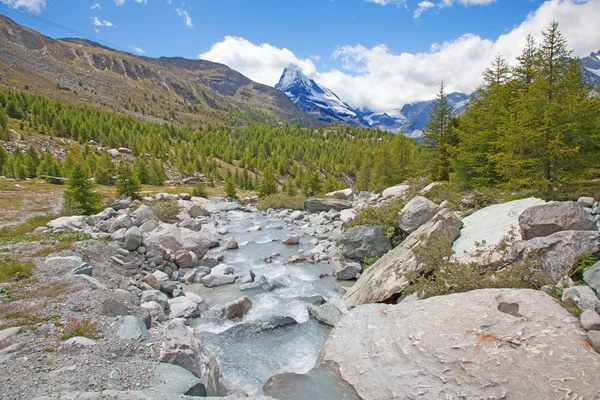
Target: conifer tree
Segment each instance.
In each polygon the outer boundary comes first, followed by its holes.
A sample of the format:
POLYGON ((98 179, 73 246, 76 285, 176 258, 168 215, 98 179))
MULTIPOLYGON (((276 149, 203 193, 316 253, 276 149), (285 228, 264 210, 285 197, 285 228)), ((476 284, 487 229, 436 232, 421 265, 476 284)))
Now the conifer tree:
POLYGON ((140 183, 135 176, 132 169, 127 164, 123 162, 119 167, 117 177, 115 184, 117 191, 117 197, 130 197, 134 200, 138 200, 141 199, 140 192, 141 188, 140 183))
POLYGON ((261 198, 263 198, 273 194, 277 193, 277 183, 274 175, 269 169, 263 178, 260 182, 257 188, 257 195, 261 198))
POLYGON ((231 198, 235 198, 237 194, 235 184, 233 180, 233 177, 231 175, 226 178, 225 183, 225 191, 227 196, 231 198))
POLYGON ((456 137, 451 124, 453 114, 455 111, 448 101, 444 88, 444 84, 442 81, 439 92, 430 112, 430 120, 425 129, 423 136, 425 143, 432 151, 432 156, 430 160, 429 169, 432 179, 444 181, 449 180, 451 169, 451 158, 453 150, 457 143, 456 137))
POLYGON ((92 191, 93 185, 87 174, 87 170, 81 165, 76 164, 72 170, 67 182, 68 186, 63 195, 63 211, 70 214, 70 213, 89 215, 99 210, 99 198, 98 194, 92 191))

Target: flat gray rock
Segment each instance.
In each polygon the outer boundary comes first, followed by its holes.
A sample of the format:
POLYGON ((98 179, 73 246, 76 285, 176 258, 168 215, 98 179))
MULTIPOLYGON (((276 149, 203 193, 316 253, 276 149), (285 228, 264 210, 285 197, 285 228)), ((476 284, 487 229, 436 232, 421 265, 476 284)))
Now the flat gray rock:
POLYGON ((117 335, 120 339, 127 340, 147 341, 150 337, 150 334, 145 324, 142 320, 135 316, 125 316, 122 321, 117 331, 117 335))
POLYGON ((592 349, 576 318, 551 297, 541 291, 506 289, 488 289, 437 297, 396 305, 373 304, 356 307, 336 325, 321 353, 321 360, 338 362, 342 378, 355 388, 359 396, 364 400, 485 398, 490 399, 536 399, 597 398, 600 379, 600 355, 592 349))
POLYGON ((0 331, 0 341, 3 341, 8 340, 21 333, 23 329, 22 327, 10 327, 12 328, 8 328, 1 330, 0 331))
POLYGON ((519 223, 521 230, 523 239, 528 240, 538 237, 544 237, 560 231, 586 231, 597 230, 596 220, 593 215, 580 204, 572 201, 555 202, 542 205, 538 205, 527 209, 519 216, 519 223))

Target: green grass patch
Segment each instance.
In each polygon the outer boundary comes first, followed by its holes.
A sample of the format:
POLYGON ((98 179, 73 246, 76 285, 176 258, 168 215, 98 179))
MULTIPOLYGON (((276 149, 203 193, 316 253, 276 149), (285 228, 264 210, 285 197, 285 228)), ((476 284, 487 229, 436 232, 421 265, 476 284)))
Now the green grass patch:
POLYGON ((283 209, 304 210, 304 202, 307 198, 301 195, 297 196, 289 196, 285 194, 281 193, 277 193, 258 200, 257 207, 259 210, 276 209, 283 209))
POLYGON ((25 222, 15 226, 3 227, 0 231, 0 242, 9 240, 21 240, 24 236, 33 232, 36 228, 46 226, 46 224, 56 218, 58 216, 50 215, 41 215, 28 218, 25 222))
POLYGON ((31 276, 35 267, 34 262, 20 262, 12 260, 0 260, 0 282, 6 282, 12 280, 24 279, 31 276))

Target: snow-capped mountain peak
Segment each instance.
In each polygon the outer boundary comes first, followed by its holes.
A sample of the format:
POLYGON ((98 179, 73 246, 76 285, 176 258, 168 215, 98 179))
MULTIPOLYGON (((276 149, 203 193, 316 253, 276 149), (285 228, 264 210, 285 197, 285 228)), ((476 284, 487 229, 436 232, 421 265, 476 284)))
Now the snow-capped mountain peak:
POLYGON ((340 99, 334 92, 327 88, 320 85, 313 80, 304 75, 300 67, 294 64, 290 64, 283 72, 279 82, 275 88, 285 93, 300 108, 322 122, 329 123, 339 123, 367 127, 369 126, 352 107, 340 99))

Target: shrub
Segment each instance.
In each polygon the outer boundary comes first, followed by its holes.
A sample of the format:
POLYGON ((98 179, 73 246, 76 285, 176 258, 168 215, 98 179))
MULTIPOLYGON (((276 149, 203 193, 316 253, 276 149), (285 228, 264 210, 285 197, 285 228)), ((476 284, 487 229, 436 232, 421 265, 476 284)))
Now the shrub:
POLYGON ((383 226, 387 237, 391 239, 402 234, 402 233, 398 226, 398 214, 406 204, 404 200, 400 198, 397 198, 390 202, 381 205, 377 207, 372 206, 364 207, 349 226, 350 227, 369 224, 371 224, 383 226))
POLYGON ((587 268, 592 267, 597 261, 598 263, 598 258, 593 256, 587 253, 579 257, 577 261, 572 267, 568 274, 571 279, 576 282, 579 282, 583 281, 583 274, 587 268))
POLYGON ((257 204, 257 208, 261 210, 266 210, 270 208, 275 209, 283 209, 304 210, 304 202, 306 198, 302 196, 289 196, 282 193, 278 193, 259 199, 257 204))
POLYGON ((139 181, 134 174, 133 170, 126 164, 122 164, 119 168, 117 178, 115 185, 117 188, 117 197, 130 197, 134 200, 141 200, 140 193, 141 187, 139 181))
POLYGON ((92 192, 93 184, 90 180, 85 168, 81 165, 75 165, 72 170, 68 180, 68 188, 64 191, 63 198, 63 204, 62 215, 79 215, 83 214, 88 215, 98 211, 99 207, 99 195, 92 192))
POLYGON ((148 202, 144 203, 153 210, 159 219, 164 222, 169 222, 174 220, 181 211, 182 209, 177 200, 155 200, 157 201, 148 202))
POLYGON ((421 272, 410 272, 404 275, 412 284, 404 290, 402 294, 410 294, 415 293, 424 298, 487 288, 528 288, 539 289, 550 282, 550 277, 540 272, 537 268, 536 256, 529 257, 521 264, 503 264, 495 268, 485 268, 475 263, 461 263, 453 260, 452 241, 448 237, 440 236, 433 236, 426 243, 422 243, 414 249, 415 257, 421 268, 421 272))

